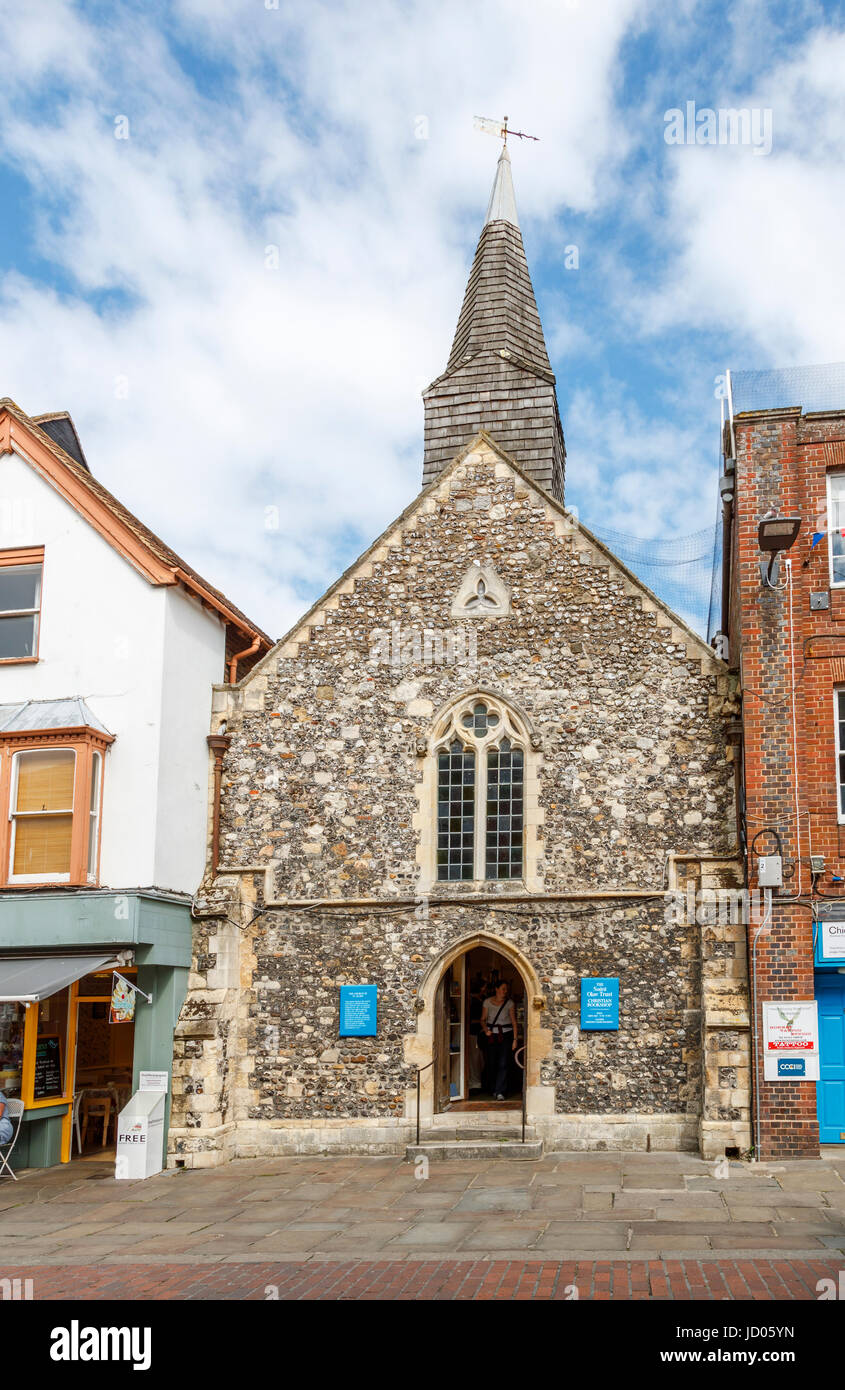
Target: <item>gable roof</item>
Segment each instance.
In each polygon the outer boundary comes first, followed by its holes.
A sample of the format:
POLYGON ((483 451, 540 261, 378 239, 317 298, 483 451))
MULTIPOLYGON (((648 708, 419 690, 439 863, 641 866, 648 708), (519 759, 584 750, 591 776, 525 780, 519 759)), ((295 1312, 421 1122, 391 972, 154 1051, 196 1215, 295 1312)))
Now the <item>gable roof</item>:
POLYGON ((64 411, 54 416, 29 417, 8 397, 0 400, 0 457, 14 449, 130 563, 153 585, 181 585, 219 615, 222 620, 253 640, 258 639, 258 652, 264 652, 273 646, 273 640, 134 515, 91 474, 86 464, 69 454, 45 427, 52 421, 70 421, 64 411))
POLYGON ((453 459, 432 482, 428 484, 383 532, 343 573, 297 622, 236 684, 245 688, 273 657, 294 655, 293 644, 307 640, 309 627, 321 625, 323 612, 340 593, 352 591, 357 574, 369 563, 375 561, 408 519, 435 495, 465 458, 482 444, 490 449, 566 528, 567 532, 578 539, 580 551, 588 554, 593 561, 613 569, 624 581, 627 591, 641 599, 643 611, 655 611, 658 615, 658 627, 669 628, 672 640, 685 643, 689 658, 707 661, 710 670, 719 674, 728 674, 728 667, 707 643, 674 612, 591 532, 548 492, 530 477, 483 429, 453 459))

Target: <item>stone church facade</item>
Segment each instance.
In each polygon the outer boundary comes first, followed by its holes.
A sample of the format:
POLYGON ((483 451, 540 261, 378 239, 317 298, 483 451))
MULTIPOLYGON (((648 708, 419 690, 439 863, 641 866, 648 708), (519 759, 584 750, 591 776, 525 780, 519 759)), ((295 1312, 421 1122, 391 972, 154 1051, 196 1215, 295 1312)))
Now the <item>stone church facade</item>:
POLYGON ((527 1123, 548 1148, 698 1149, 713 1157, 749 1147, 749 1063, 745 928, 733 913, 680 910, 679 893, 741 886, 734 811, 732 677, 716 655, 565 510, 562 493, 565 452, 551 372, 519 231, 506 152, 502 158, 447 371, 426 391, 426 485, 403 514, 241 682, 214 691, 209 867, 195 904, 193 967, 175 1042, 169 1163, 206 1167, 236 1156, 333 1151, 401 1152, 415 1136, 418 1086, 423 1130, 491 1121, 483 1106, 461 1108, 449 1045, 449 997, 469 988, 461 961, 495 959, 518 995, 527 1123), (587 1032, 580 1027, 581 981, 598 977, 619 980, 619 1029, 587 1032), (340 986, 377 986, 377 1028, 373 1036, 339 1036, 340 986))

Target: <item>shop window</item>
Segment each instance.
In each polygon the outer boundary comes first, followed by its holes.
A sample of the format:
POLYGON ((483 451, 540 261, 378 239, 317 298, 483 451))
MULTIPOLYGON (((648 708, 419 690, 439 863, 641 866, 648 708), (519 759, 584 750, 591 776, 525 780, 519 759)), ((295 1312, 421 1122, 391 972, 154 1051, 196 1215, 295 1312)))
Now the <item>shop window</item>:
POLYGON ((0 739, 0 752, 11 761, 6 781, 9 790, 5 818, 0 824, 0 841, 5 834, 8 843, 0 855, 0 867, 9 886, 52 883, 93 884, 98 883, 104 756, 110 737, 86 731, 77 738, 62 738, 54 733, 19 735, 0 739))
POLYGON ((0 1007, 0 1090, 8 1098, 21 1096, 24 1037, 26 1010, 23 1004, 15 1002, 1 1002, 0 1007))
POLYGON ((0 662, 37 660, 40 618, 43 550, 0 552, 0 662))
POLYGON ((832 585, 845 585, 845 472, 828 475, 828 524, 830 581, 832 585))

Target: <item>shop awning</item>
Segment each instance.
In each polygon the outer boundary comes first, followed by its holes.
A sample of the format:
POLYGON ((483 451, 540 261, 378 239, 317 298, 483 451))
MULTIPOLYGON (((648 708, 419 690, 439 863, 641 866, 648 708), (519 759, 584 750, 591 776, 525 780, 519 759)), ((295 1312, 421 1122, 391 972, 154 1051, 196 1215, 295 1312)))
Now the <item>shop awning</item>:
POLYGON ((0 1002, 36 1002, 49 997, 88 974, 113 966, 117 967, 121 964, 113 952, 109 954, 0 958, 0 1002))

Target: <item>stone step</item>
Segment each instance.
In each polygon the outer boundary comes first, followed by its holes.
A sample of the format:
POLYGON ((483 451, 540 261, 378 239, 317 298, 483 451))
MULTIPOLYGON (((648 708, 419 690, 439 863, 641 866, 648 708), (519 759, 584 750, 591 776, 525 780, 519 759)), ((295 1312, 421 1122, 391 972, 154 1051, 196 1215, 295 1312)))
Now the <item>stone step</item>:
POLYGON ((520 1138, 508 1139, 481 1139, 475 1133, 459 1140, 444 1140, 440 1138, 406 1146, 405 1161, 413 1162, 420 1157, 425 1157, 431 1161, 468 1160, 483 1162, 493 1160, 537 1160, 543 1157, 543 1139, 527 1139, 523 1143, 520 1138))
MULTIPOLYGON (((465 1142, 474 1142, 478 1140, 495 1141, 506 1141, 523 1140, 522 1125, 455 1125, 451 1125, 439 1125, 421 1130, 421 1142, 429 1144, 447 1141, 465 1142)), ((535 1140, 538 1136, 533 1126, 526 1124, 524 1140, 535 1140)))

